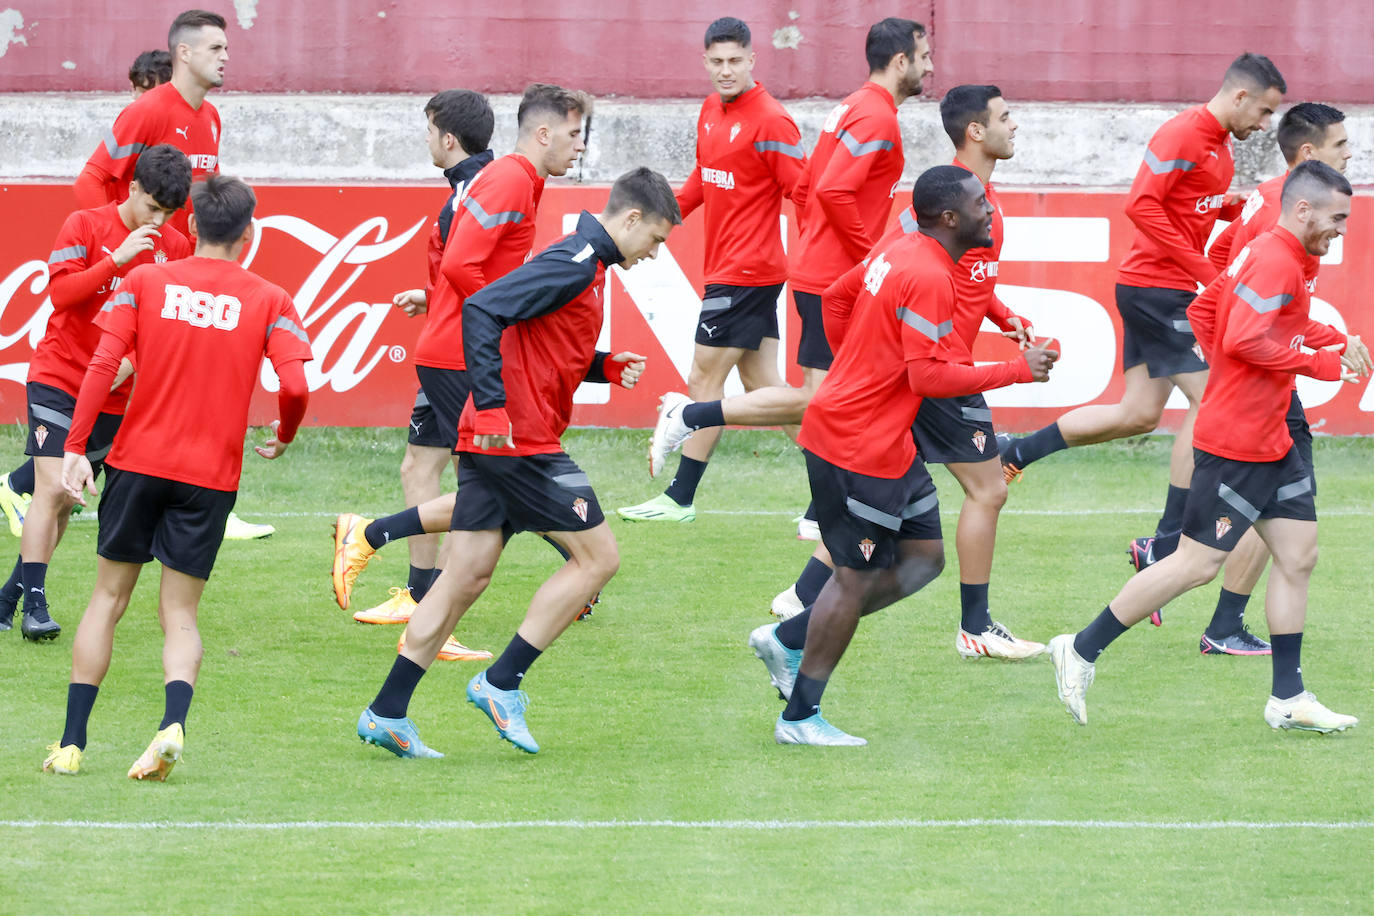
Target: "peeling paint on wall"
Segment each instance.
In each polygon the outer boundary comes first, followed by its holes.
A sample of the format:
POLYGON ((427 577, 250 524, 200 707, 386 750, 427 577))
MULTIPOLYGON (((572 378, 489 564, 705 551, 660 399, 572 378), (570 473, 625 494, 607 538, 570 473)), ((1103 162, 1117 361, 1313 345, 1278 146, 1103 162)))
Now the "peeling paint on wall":
POLYGON ((11 44, 22 44, 28 46, 27 38, 19 32, 24 28, 23 16, 20 11, 10 8, 0 11, 0 57, 4 56, 11 44))
POLYGON ((258 0, 234 0, 234 7, 239 26, 245 30, 250 30, 257 16, 258 0))
POLYGON ((778 28, 772 35, 772 46, 777 49, 797 49, 804 38, 800 30, 796 25, 789 25, 778 28))
POLYGON ((62 63, 62 68, 69 71, 76 69, 77 65, 74 61, 68 60, 62 63))

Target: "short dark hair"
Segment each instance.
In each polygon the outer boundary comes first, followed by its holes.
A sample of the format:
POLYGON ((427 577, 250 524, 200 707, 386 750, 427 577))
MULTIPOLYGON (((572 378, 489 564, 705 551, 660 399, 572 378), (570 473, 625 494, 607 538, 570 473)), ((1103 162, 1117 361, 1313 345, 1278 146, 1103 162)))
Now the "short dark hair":
POLYGON ((1313 204, 1324 203, 1331 193, 1338 193, 1349 196, 1353 194, 1353 189, 1350 183, 1339 171, 1317 160, 1306 160, 1292 169, 1283 185, 1281 201, 1282 210, 1286 212, 1299 200, 1306 200, 1313 204))
POLYGON ((172 72, 171 54, 166 50, 156 49, 143 52, 136 57, 128 72, 128 78, 135 88, 146 90, 170 81, 172 72))
POLYGON ((661 217, 674 226, 681 224, 682 220, 680 210, 671 186, 663 176, 650 168, 641 166, 618 177, 613 184, 605 209, 607 214, 615 214, 634 208, 640 209, 646 217, 653 216, 661 217))
POLYGON ((867 34, 865 49, 866 58, 871 73, 875 73, 886 69, 894 55, 903 54, 914 57, 917 38, 924 37, 926 33, 923 25, 913 20, 893 17, 888 17, 871 26, 867 34))
POLYGON ((216 27, 222 30, 226 29, 227 23, 223 16, 206 10, 194 9, 182 12, 175 18, 169 30, 168 41, 169 51, 174 55, 178 44, 187 40, 188 33, 209 26, 216 27))
POLYGON ((585 114, 585 104, 576 92, 552 84, 534 83, 526 87, 517 111, 517 126, 522 129, 538 114, 553 114, 564 118, 575 112, 580 115, 585 114))
POLYGON ((237 241, 252 220, 257 199, 251 188, 240 179, 215 173, 192 186, 191 197, 199 239, 211 244, 224 245, 237 241))
POLYGON ((192 178, 192 168, 188 157, 180 150, 169 144, 158 144, 140 154, 135 164, 133 180, 137 181, 142 191, 152 196, 159 206, 168 209, 178 209, 184 205, 190 190, 192 178))
POLYGON ((1344 112, 1331 106, 1320 103, 1303 102, 1294 105, 1283 115, 1276 130, 1276 141, 1287 164, 1293 164, 1302 146, 1308 143, 1320 147, 1324 142, 1329 126, 1345 121, 1344 112))
POLYGON ((472 90, 453 89, 442 91, 432 96, 426 104, 424 111, 440 131, 454 136, 463 150, 470 155, 480 153, 489 147, 494 128, 494 114, 485 96, 472 90))
POLYGON ((966 141, 966 132, 970 123, 977 122, 987 126, 989 122, 991 99, 1002 97, 1002 91, 995 85, 981 85, 965 84, 951 88, 940 101, 940 113, 944 129, 957 149, 962 148, 966 141))
POLYGON ((1242 86, 1262 92, 1270 88, 1276 88, 1281 93, 1287 93, 1286 82, 1277 68, 1267 56, 1246 52, 1235 59, 1229 66, 1224 77, 1223 86, 1242 86))
POLYGON ((945 211, 959 209, 967 193, 964 187, 965 181, 972 176, 971 172, 953 165, 940 165, 928 169, 918 176, 913 189, 912 204, 919 225, 924 228, 932 227, 945 211))
POLYGON ((733 42, 747 48, 751 46, 751 32, 746 23, 736 17, 722 17, 711 23, 706 30, 704 40, 704 47, 708 49, 714 44, 724 42, 733 42))

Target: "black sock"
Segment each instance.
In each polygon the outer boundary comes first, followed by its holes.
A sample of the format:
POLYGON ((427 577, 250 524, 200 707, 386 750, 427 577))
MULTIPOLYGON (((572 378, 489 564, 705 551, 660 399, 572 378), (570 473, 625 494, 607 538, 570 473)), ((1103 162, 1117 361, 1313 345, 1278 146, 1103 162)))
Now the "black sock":
POLYGON ((398 654, 391 670, 377 696, 369 707, 373 714, 385 718, 402 718, 406 716, 409 702, 420 680, 425 675, 425 670, 409 659, 398 654))
POLYGON ((1250 596, 1231 592, 1223 588, 1220 592, 1214 614, 1205 632, 1207 636, 1218 639, 1241 632, 1243 624, 1243 615, 1250 596))
POLYGON ((0 605, 11 607, 15 606, 24 594, 22 575, 22 558, 18 558, 8 580, 0 588, 0 605))
POLYGON ((1128 630, 1113 614, 1109 605, 1095 620, 1077 634, 1074 640, 1074 648, 1080 657, 1090 663, 1095 663, 1104 649, 1118 637, 1128 630))
POLYGON ((74 745, 83 750, 87 743, 87 725, 93 706, 98 694, 99 686, 80 683, 69 683, 66 720, 63 736, 58 746, 74 745))
POLYGON ((803 607, 810 607, 815 601, 823 587, 833 574, 833 570, 815 557, 811 557, 795 584, 795 591, 803 607))
POLYGON ((805 647, 806 634, 811 614, 811 606, 808 605, 802 612, 778 624, 775 635, 778 640, 784 647, 794 650, 801 650, 805 647))
POLYGON ((988 605, 988 583, 976 584, 968 584, 960 582, 961 606, 961 629, 970 634, 980 634, 990 627, 992 622, 988 605))
POLYGON ((437 577, 433 568, 422 568, 411 565, 409 569, 408 582, 407 586, 413 599, 417 602, 421 601, 430 588, 433 582, 437 577))
POLYGON ((1068 448, 1056 422, 1024 437, 1013 439, 1007 451, 1012 464, 1021 469, 1049 454, 1068 448))
POLYGON ((10 472, 8 482, 10 487, 14 492, 22 494, 33 494, 35 486, 35 467, 33 458, 29 458, 23 465, 10 472))
POLYGON ((169 727, 172 723, 179 723, 184 727, 189 709, 193 696, 193 688, 190 683, 180 680, 168 682, 164 685, 165 695, 165 711, 159 730, 169 727))
POLYGON ((817 714, 822 696, 828 681, 813 679, 799 673, 794 684, 788 703, 782 715, 783 719, 789 721, 800 721, 817 714))
POLYGON ((684 424, 694 430, 706 427, 721 427, 725 425, 722 403, 719 399, 714 401, 692 403, 683 408, 682 417, 684 424))
POLYGON ((432 588, 434 584, 438 579, 442 572, 442 568, 436 566, 432 571, 432 576, 426 588, 432 588))
POLYGON ((1169 484, 1164 512, 1157 525, 1152 552, 1154 559, 1158 561, 1168 556, 1176 550, 1181 534, 1184 510, 1189 492, 1189 488, 1181 488, 1169 484))
POLYGON ((680 459, 677 472, 671 481, 665 492, 668 497, 672 499, 680 506, 688 506, 693 503, 696 490, 707 466, 707 462, 694 459, 684 455, 680 459))
POLYGON ((1271 634, 1270 639, 1272 650, 1272 695, 1280 700, 1292 698, 1303 692, 1304 688, 1301 669, 1301 654, 1302 632, 1290 634, 1271 634))
POLYGON ((524 676, 528 669, 542 653, 528 643, 517 633, 500 656, 486 672, 486 678, 489 684, 500 690, 514 690, 520 688, 524 676))
POLYGON ((47 605, 45 586, 45 581, 48 564, 44 563, 33 563, 23 562, 21 571, 24 593, 24 606, 26 612, 35 612, 41 609, 46 611, 47 605))
POLYGON ((808 503, 807 508, 803 514, 803 518, 810 521, 814 522, 818 521, 817 517, 814 500, 808 503))
POLYGON ((374 550, 379 549, 392 541, 424 533, 418 507, 411 507, 395 514, 375 520, 366 527, 364 536, 368 543, 374 550))

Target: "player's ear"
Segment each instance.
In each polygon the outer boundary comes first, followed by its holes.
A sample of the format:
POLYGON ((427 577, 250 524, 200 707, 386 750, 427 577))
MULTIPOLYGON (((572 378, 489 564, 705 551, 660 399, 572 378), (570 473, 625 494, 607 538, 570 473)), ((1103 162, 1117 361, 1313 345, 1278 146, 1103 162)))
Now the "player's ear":
POLYGON ((198 221, 193 210, 188 217, 188 231, 190 240, 194 243, 198 240, 198 221))
POLYGON ((242 245, 247 246, 251 245, 255 235, 255 223, 250 220, 239 240, 242 245))

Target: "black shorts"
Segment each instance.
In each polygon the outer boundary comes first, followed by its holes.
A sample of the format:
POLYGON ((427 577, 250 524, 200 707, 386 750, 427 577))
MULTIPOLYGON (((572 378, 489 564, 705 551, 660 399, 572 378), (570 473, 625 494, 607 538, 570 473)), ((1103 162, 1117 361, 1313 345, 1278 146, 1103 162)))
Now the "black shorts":
POLYGON ((208 580, 224 535, 226 521, 236 502, 236 491, 222 491, 120 469, 110 466, 101 499, 97 554, 114 562, 145 564, 155 558, 166 567, 196 578, 208 580))
POLYGON ((440 424, 436 413, 422 386, 417 391, 409 423, 408 444, 416 446, 453 449, 456 444, 456 436, 451 443, 440 432, 440 424))
POLYGON ((1202 371, 1208 368, 1186 316, 1187 307, 1196 296, 1193 292, 1173 289, 1133 287, 1117 284, 1115 288, 1117 306, 1123 325, 1123 370, 1144 363, 1151 378, 1162 378, 1174 375, 1202 371))
POLYGON ((1227 551, 1234 549, 1242 534, 1260 518, 1282 518, 1316 522, 1311 467, 1304 463, 1295 446, 1281 459, 1271 462, 1247 462, 1223 458, 1194 448, 1194 469, 1184 513, 1183 533, 1204 545, 1227 551))
POLYGON ((764 338, 778 338, 777 301, 783 284, 755 287, 708 284, 705 288, 695 343, 711 347, 736 347, 756 351, 764 338))
POLYGON ((828 371, 833 361, 833 354, 825 334, 821 295, 793 290, 795 307, 801 322, 801 331, 798 341, 796 361, 799 366, 824 370, 828 371))
POLYGON ((448 369, 416 365, 415 369, 420 385, 420 392, 427 400, 429 409, 432 413, 431 430, 426 432, 437 447, 446 447, 453 451, 457 445, 459 419, 470 394, 470 389, 465 370, 448 369))
POLYGON ((503 529, 508 534, 523 531, 584 531, 604 523, 604 515, 587 476, 567 454, 562 452, 527 456, 499 456, 463 452, 459 459, 457 496, 449 530, 480 531, 503 529))
POLYGON ((977 463, 997 458, 999 452, 990 412, 982 393, 951 398, 923 398, 912 428, 922 459, 927 462, 944 464, 957 463, 977 463))
POLYGON ((1291 394, 1290 408, 1285 418, 1289 431, 1299 455, 1311 476, 1312 482, 1312 491, 1314 498, 1317 490, 1312 448, 1313 438, 1297 391, 1295 388, 1291 394))
MULTIPOLYGON (((29 382, 26 386, 29 421, 29 431, 25 451, 28 456, 62 458, 75 407, 76 398, 61 389, 41 383, 29 382)), ((123 414, 99 413, 87 441, 86 455, 92 466, 93 473, 99 474, 123 419, 123 414)))
POLYGON ((890 568, 897 559, 897 542, 903 540, 938 540, 942 537, 937 495, 932 479, 919 457, 901 478, 885 479, 859 474, 834 465, 809 451, 804 450, 810 487, 823 542, 836 565, 861 570, 890 568))

